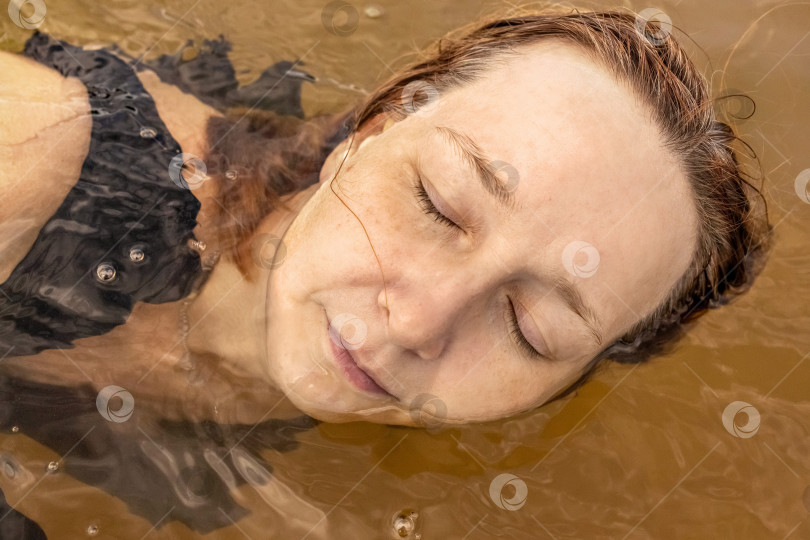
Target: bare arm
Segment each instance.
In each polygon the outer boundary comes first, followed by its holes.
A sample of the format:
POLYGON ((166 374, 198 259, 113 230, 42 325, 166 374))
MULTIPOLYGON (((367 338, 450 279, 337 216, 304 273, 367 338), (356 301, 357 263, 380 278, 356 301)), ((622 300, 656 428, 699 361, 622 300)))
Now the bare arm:
POLYGON ((55 211, 78 178, 89 146, 92 122, 85 87, 79 80, 63 77, 57 72, 21 55, 0 51, 0 158, 0 282, 4 281, 30 248, 43 224, 55 211))

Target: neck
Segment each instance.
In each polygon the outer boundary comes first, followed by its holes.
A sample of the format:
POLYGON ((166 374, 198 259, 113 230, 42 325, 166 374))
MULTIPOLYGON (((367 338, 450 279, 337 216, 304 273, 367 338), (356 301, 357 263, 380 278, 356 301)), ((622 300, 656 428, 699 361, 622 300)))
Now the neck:
MULTIPOLYGON (((266 363, 266 311, 267 285, 270 269, 257 265, 249 282, 233 262, 221 257, 198 295, 188 307, 189 331, 187 341, 190 354, 202 357, 214 358, 218 368, 224 373, 263 381, 268 379, 263 367, 266 363)), ((271 234, 281 238, 305 204, 318 189, 319 184, 315 184, 304 190, 281 198, 287 208, 276 209, 265 218, 255 232, 253 237, 264 234, 271 234)))

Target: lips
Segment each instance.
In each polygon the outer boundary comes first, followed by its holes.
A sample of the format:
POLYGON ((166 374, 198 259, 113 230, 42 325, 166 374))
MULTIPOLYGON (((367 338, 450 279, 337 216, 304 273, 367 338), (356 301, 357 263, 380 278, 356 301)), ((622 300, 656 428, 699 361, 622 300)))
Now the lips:
POLYGON ((327 337, 335 363, 339 366, 342 372, 351 383, 359 389, 376 395, 393 396, 381 386, 366 372, 358 365, 350 350, 337 345, 331 336, 332 328, 330 323, 327 324, 327 337))

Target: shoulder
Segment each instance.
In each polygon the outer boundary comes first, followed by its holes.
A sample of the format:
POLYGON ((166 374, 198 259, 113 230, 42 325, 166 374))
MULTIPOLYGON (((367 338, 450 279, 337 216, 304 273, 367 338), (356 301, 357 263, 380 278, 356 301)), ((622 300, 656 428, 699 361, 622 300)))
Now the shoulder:
POLYGON ((80 176, 82 164, 89 148, 92 123, 86 89, 79 79, 64 77, 58 72, 22 55, 0 51, 0 173, 0 251, 3 255, 0 265, 0 282, 4 279, 32 245, 41 226, 55 211, 80 176))
POLYGON ((208 122, 211 117, 222 115, 219 111, 201 101, 196 97, 183 91, 176 86, 164 83, 155 72, 149 69, 137 71, 137 76, 146 91, 152 96, 160 116, 169 131, 185 152, 201 156, 207 152, 208 141, 205 135, 208 122))
POLYGON ((84 85, 77 78, 65 78, 60 73, 25 56, 0 50, 0 113, 4 121, 0 125, 0 143, 6 146, 23 143, 36 137, 39 132, 46 128, 69 121, 83 118, 88 134, 91 123, 87 93, 84 85))

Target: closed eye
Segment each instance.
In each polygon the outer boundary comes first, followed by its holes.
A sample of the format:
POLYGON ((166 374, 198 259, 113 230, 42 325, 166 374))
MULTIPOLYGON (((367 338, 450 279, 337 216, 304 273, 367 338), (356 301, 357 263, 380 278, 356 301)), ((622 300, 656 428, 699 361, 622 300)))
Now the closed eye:
POLYGON ((524 334, 521 332, 517 318, 517 314, 511 299, 507 297, 509 302, 509 307, 506 314, 509 319, 510 334, 515 342, 526 355, 532 360, 547 359, 547 357, 536 350, 526 338, 524 334))
MULTIPOLYGON (((426 190, 422 178, 417 174, 417 179, 413 187, 415 196, 422 210, 426 215, 434 217, 435 220, 458 233, 465 230, 437 209, 426 190)), ((530 359, 534 360, 541 359, 546 359, 547 357, 536 350, 526 338, 520 329, 515 308, 510 298, 508 298, 510 307, 507 310, 510 333, 514 341, 525 355, 530 359)))
POLYGON ((414 186, 414 194, 422 210, 426 215, 433 216, 435 220, 448 227, 456 229, 460 232, 464 230, 457 224, 438 210, 428 194, 425 188, 422 178, 417 175, 417 180, 414 186))

